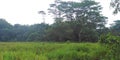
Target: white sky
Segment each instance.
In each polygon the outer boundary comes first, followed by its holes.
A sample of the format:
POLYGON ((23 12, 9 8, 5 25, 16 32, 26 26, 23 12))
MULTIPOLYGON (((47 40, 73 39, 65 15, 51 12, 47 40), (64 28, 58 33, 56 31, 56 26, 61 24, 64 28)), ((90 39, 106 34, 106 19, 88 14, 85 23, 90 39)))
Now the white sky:
MULTIPOLYGON (((6 19, 9 23, 14 24, 18 24, 16 23, 23 24, 32 24, 39 23, 43 22, 42 18, 40 14, 38 14, 38 11, 42 10, 47 11, 48 8, 50 3, 54 2, 54 0, 0 0, 0 18, 2 18, 6 19)), ((109 2, 112 0, 95 0, 101 2, 101 4, 103 7, 103 15, 109 17, 109 23, 110 23, 114 20, 120 19, 120 14, 115 15, 117 16, 112 15, 112 11, 109 6, 109 2)), ((46 23, 53 23, 53 18, 52 20, 51 16, 46 16, 46 23)))

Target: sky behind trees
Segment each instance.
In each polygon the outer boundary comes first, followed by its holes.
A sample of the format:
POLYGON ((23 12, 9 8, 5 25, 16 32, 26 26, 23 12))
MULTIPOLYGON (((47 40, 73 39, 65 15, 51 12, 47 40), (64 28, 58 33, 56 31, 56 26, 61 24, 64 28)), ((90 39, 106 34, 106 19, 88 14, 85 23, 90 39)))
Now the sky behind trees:
MULTIPOLYGON (((5 19, 12 24, 32 24, 39 23, 43 22, 42 18, 40 14, 38 14, 38 11, 43 10, 47 12, 47 10, 49 6, 49 4, 54 2, 54 0, 0 0, 0 9, 1 7, 0 12, 0 18, 4 18, 5 19)), ((120 16, 119 12, 117 15, 112 15, 112 7, 111 9, 109 5, 110 1, 111 0, 103 0, 105 1, 99 0, 94 0, 102 3, 100 3, 103 7, 103 15, 108 17, 109 19, 108 18, 109 22, 107 23, 111 23, 113 20, 117 20, 120 19, 119 14, 120 16)), ((49 24, 53 23, 53 19, 51 18, 52 17, 47 15, 46 18, 46 23, 51 23, 49 24)), ((68 0, 64 0, 66 1, 68 0)), ((78 1, 80 0, 76 0, 78 1)))

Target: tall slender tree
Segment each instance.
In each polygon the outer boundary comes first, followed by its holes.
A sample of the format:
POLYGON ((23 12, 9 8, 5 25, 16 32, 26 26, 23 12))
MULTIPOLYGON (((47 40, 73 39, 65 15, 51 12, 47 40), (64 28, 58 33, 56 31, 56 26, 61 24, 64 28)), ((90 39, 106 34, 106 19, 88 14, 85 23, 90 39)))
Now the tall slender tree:
POLYGON ((46 15, 45 11, 39 11, 38 13, 42 15, 43 21, 44 24, 45 22, 45 15, 46 15))

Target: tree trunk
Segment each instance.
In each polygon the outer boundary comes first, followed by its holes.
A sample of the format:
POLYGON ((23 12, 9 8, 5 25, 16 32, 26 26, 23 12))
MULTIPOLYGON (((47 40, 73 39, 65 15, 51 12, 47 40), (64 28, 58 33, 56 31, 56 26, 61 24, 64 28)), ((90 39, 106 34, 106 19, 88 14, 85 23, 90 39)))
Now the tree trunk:
POLYGON ((81 42, 81 33, 79 31, 78 36, 78 41, 81 42))

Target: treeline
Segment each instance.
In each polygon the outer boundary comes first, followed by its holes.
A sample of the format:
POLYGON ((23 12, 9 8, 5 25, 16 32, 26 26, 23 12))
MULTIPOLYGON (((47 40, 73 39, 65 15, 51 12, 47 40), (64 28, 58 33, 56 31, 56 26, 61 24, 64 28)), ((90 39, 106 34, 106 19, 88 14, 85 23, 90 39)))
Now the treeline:
POLYGON ((109 33, 114 31, 114 33, 112 34, 119 35, 120 24, 119 20, 114 23, 110 28, 105 27, 105 25, 107 22, 107 17, 106 17, 101 14, 101 10, 102 8, 100 4, 94 1, 88 0, 83 0, 82 2, 64 1, 57 0, 52 4, 50 4, 49 10, 50 11, 48 12, 55 16, 54 17, 55 22, 52 24, 51 25, 43 23, 39 24, 29 25, 22 25, 18 24, 12 25, 8 23, 5 19, 0 19, 0 41, 52 41, 63 42, 67 41, 80 42, 97 42, 100 37, 100 35, 109 33))
POLYGON ((47 24, 42 24, 44 23, 31 25, 30 26, 28 25, 22 25, 18 24, 12 25, 10 24, 6 21, 4 19, 0 19, 0 41, 32 41, 43 40, 45 32, 45 30, 50 26, 47 24))

